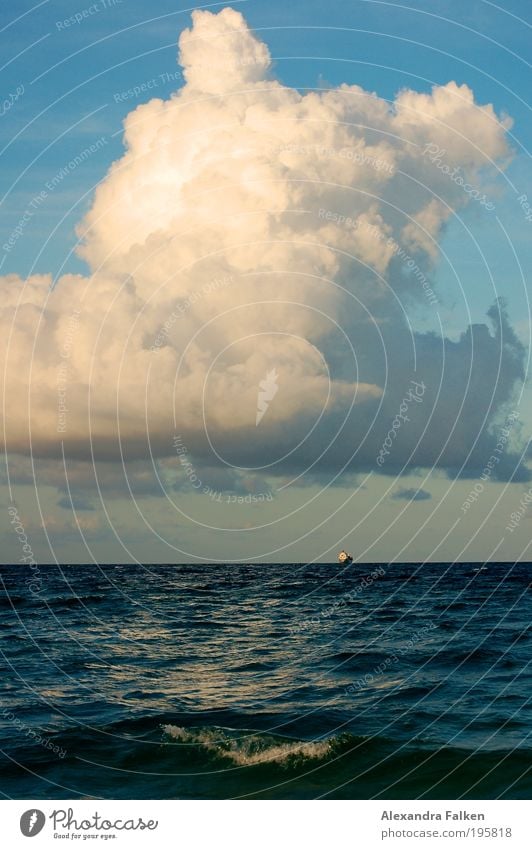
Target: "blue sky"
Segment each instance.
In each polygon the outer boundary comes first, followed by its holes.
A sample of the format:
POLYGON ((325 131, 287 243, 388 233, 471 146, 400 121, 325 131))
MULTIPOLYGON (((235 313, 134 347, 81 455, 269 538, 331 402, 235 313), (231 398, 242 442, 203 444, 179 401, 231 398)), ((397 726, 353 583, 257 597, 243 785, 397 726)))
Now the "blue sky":
MULTIPOLYGON (((452 80, 472 88, 477 103, 492 103, 497 114, 512 116, 508 139, 514 158, 503 173, 486 173, 484 189, 496 207, 493 215, 471 203, 446 225, 430 278, 441 294, 439 317, 421 306, 411 314, 417 330, 437 330, 442 318, 447 338, 455 340, 465 331, 467 313, 472 323, 485 323, 487 310, 497 297, 504 296, 510 321, 525 346, 529 336, 529 284, 532 255, 532 226, 518 197, 532 194, 529 46, 532 22, 529 3, 518 0, 498 4, 477 0, 466 5, 456 0, 398 3, 372 0, 271 2, 232 2, 243 14, 257 37, 268 45, 273 61, 271 73, 285 85, 306 92, 355 83, 391 102, 403 87, 425 93, 452 80)), ((54 0, 34 4, 24 1, 0 9, 0 26, 5 43, 2 72, 4 93, 22 92, 0 119, 2 159, 0 227, 6 239, 35 197, 72 159, 100 140, 97 149, 48 193, 13 249, 3 255, 2 274, 87 274, 88 266, 76 253, 75 227, 92 206, 95 188, 123 153, 122 123, 129 112, 153 97, 167 99, 183 82, 176 60, 178 34, 189 25, 191 9, 221 10, 226 4, 192 4, 155 0, 148 6, 140 0, 85 2, 54 0), (150 83, 149 91, 131 92, 150 83), (82 19, 65 24, 76 13, 82 19)), ((410 467, 397 477, 376 475, 362 482, 354 502, 350 497, 351 483, 322 492, 316 481, 276 506, 281 515, 297 509, 291 522, 255 530, 258 509, 225 511, 225 534, 197 526, 196 521, 214 525, 221 520, 215 505, 186 490, 179 495, 187 518, 162 511, 160 499, 146 495, 139 510, 150 522, 138 523, 138 510, 125 495, 96 499, 79 514, 59 502, 57 481, 51 483, 45 467, 36 486, 23 475, 15 496, 32 529, 35 551, 42 560, 65 559, 143 560, 244 559, 286 560, 328 559, 344 540, 367 560, 399 559, 479 559, 492 556, 527 557, 529 517, 525 516, 518 529, 505 534, 504 527, 529 484, 490 481, 480 502, 469 510, 467 523, 459 508, 472 488, 471 479, 458 480, 449 495, 449 474, 410 467), (321 515, 332 516, 326 527, 315 531, 321 515), (368 516, 363 526, 353 531, 356 515, 368 516), (41 527, 43 514, 49 521, 48 539, 41 527), (316 501, 305 507, 308 494, 316 494, 316 501), (79 529, 79 515, 84 519, 85 534, 79 529)), ((529 390, 526 386, 519 406, 521 439, 527 440, 532 421, 529 390)), ((4 538, 8 560, 17 552, 9 527, 4 538)))

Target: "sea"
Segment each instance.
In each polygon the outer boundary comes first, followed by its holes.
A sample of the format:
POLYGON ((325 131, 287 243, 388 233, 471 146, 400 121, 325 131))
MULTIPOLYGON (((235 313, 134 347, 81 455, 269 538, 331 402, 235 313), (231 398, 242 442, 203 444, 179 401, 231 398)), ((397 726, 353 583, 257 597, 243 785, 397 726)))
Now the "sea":
POLYGON ((20 564, 0 567, 0 745, 2 798, 23 799, 529 799, 532 795, 531 564, 491 563, 484 564, 339 564, 41 565, 32 571, 20 564))

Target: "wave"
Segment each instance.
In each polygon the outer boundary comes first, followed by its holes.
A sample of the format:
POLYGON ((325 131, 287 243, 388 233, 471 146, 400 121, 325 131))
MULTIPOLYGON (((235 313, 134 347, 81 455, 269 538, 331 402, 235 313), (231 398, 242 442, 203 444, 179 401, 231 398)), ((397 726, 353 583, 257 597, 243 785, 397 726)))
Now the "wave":
POLYGON ((331 732, 328 737, 297 739, 264 731, 215 725, 187 726, 184 714, 156 718, 149 716, 114 723, 99 730, 76 727, 60 733, 46 732, 51 744, 59 747, 64 756, 19 734, 6 745, 11 755, 3 768, 12 798, 121 798, 204 799, 253 798, 307 799, 325 796, 336 799, 497 798, 529 799, 532 792, 531 749, 522 747, 511 749, 504 747, 488 751, 465 746, 443 747, 428 739, 414 738, 406 745, 388 738, 331 732))
POLYGON ((70 607, 80 605, 89 604, 95 602, 107 601, 105 594, 88 594, 86 595, 80 595, 58 596, 50 598, 45 600, 48 605, 52 607, 60 606, 63 607, 70 607))
POLYGON ((354 739, 348 734, 317 741, 297 741, 251 732, 243 737, 234 736, 239 732, 217 727, 190 729, 174 725, 168 724, 162 726, 163 733, 171 739, 179 743, 197 747, 201 750, 218 758, 229 760, 239 766, 246 766, 262 764, 275 764, 285 766, 292 766, 315 760, 324 761, 336 754, 348 742, 354 739))
POLYGON ((447 664, 480 663, 491 663, 503 667, 512 666, 514 662, 513 658, 506 653, 502 647, 492 648, 488 646, 474 646, 470 648, 464 647, 446 651, 442 650, 432 656, 435 661, 447 664))

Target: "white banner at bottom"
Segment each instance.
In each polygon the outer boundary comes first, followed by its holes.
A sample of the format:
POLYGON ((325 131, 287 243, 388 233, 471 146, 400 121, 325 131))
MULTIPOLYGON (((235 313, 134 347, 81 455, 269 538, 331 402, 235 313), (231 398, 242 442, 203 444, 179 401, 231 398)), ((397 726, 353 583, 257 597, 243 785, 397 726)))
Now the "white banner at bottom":
POLYGON ((532 849, 529 819, 530 803, 526 801, 267 801, 101 800, 9 800, 0 803, 2 828, 1 843, 8 849, 21 846, 45 847, 77 844, 124 849, 131 847, 182 847, 186 849, 288 849, 323 849, 334 846, 344 849, 371 849, 375 847, 406 847, 412 849, 454 847, 504 847, 508 849, 532 849))

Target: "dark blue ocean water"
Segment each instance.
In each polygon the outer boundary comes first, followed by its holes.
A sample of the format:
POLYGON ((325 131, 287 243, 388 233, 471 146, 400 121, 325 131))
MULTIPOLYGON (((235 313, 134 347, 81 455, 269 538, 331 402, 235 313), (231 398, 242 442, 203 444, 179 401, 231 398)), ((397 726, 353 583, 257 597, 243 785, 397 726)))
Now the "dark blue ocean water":
POLYGON ((1 675, 0 741, 2 764, 1 793, 12 798, 530 798, 532 791, 531 565, 491 564, 479 572, 476 565, 294 565, 84 566, 41 566, 38 583, 29 587, 26 567, 1 566, 0 627, 1 675))

